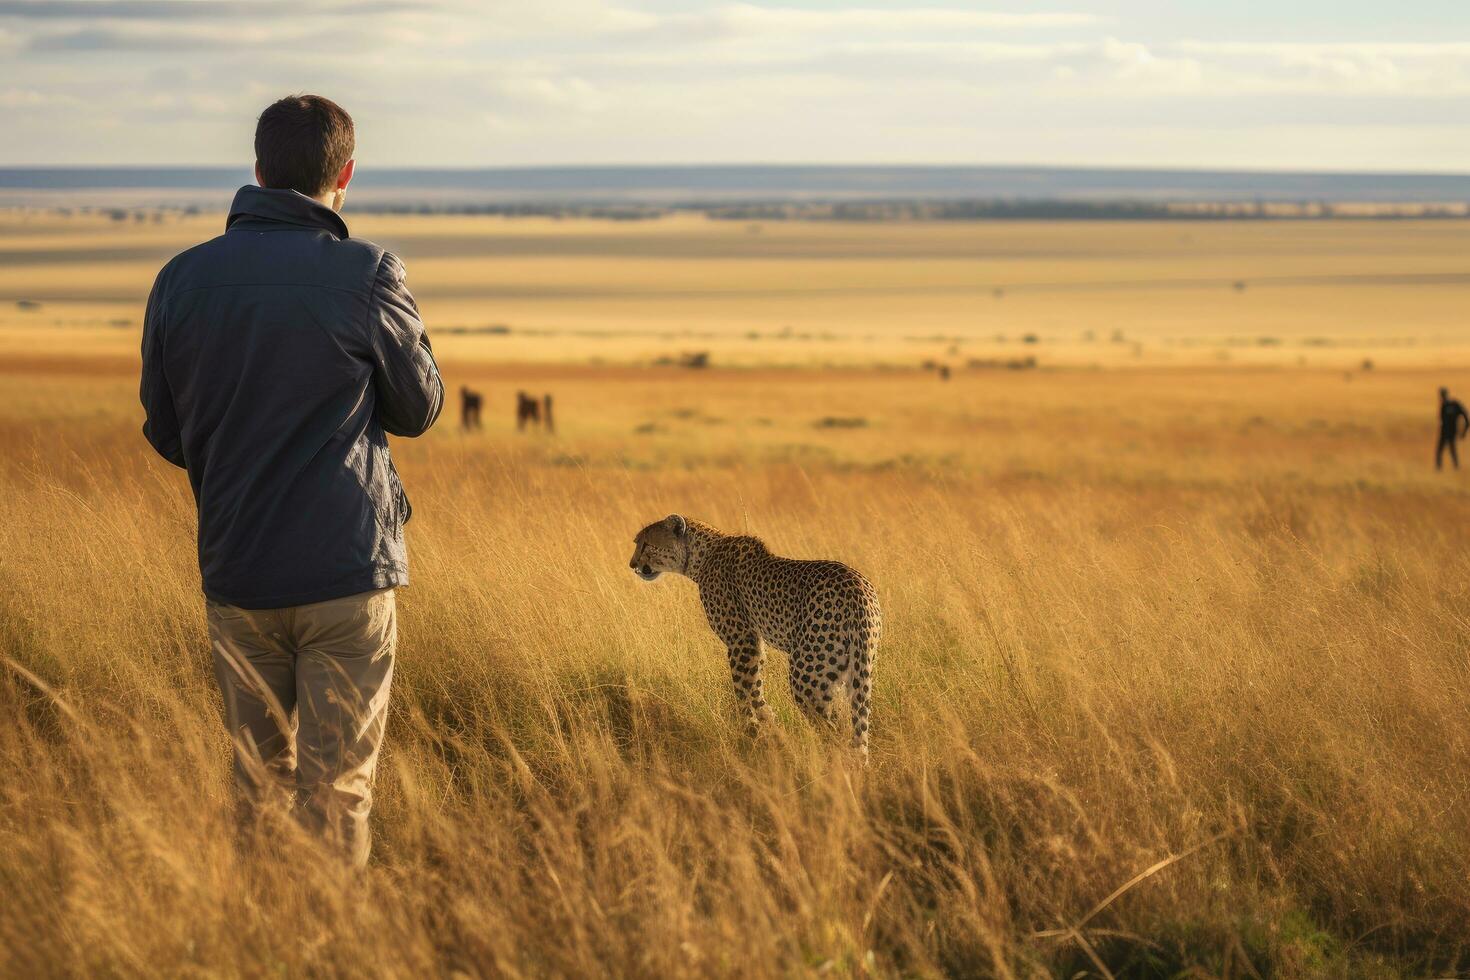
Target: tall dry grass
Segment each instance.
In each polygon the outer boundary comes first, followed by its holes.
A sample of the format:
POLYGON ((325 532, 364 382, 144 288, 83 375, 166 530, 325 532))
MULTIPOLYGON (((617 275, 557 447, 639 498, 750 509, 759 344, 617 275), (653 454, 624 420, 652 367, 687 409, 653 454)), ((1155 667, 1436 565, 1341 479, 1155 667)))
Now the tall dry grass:
POLYGON ((226 742, 212 685, 193 555, 193 507, 181 475, 149 456, 136 432, 128 377, 105 371, 0 375, 0 906, 0 973, 7 975, 1003 976, 1179 973, 1238 976, 1453 974, 1470 971, 1470 854, 1466 496, 1461 484, 1420 473, 1428 447, 1401 439, 1421 378, 1389 379, 1313 424, 1289 422, 1322 380, 1285 374, 1196 378, 1060 374, 955 384, 862 376, 741 379, 567 371, 554 379, 563 431, 557 441, 515 437, 495 416, 483 437, 442 430, 396 449, 417 513, 410 529, 414 582, 401 596, 402 641, 368 872, 355 876, 284 827, 268 845, 244 851, 233 841, 226 742), (843 558, 878 583, 887 618, 877 677, 872 765, 864 772, 794 712, 773 656, 776 725, 753 744, 735 726, 723 659, 687 582, 638 583, 625 567, 635 528, 672 510, 761 534, 782 553, 843 558), (866 430, 828 433, 809 424, 830 405, 871 418, 866 430))

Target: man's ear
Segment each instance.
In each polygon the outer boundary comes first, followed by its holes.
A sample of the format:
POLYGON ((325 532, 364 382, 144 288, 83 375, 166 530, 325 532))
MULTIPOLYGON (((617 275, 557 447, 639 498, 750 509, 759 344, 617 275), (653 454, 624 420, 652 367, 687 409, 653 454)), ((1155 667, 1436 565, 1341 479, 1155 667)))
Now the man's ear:
POLYGON ((335 189, 341 190, 345 190, 353 178, 355 171, 355 158, 349 160, 344 166, 337 177, 335 184, 335 189))
POLYGON ((687 533, 687 522, 682 516, 675 514, 667 517, 664 522, 666 526, 671 531, 679 538, 683 538, 687 533))
POLYGON ((263 180, 261 174, 260 162, 257 160, 254 166, 254 172, 257 185, 264 187, 263 180))

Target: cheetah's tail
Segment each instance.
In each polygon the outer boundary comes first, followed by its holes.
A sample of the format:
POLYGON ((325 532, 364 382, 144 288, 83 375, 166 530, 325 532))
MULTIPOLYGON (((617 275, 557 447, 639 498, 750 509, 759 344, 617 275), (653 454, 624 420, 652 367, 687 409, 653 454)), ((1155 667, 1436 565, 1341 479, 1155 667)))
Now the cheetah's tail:
POLYGON ((849 680, 849 689, 852 730, 852 746, 860 755, 865 765, 868 759, 868 735, 870 724, 870 699, 872 678, 873 650, 869 647, 858 645, 858 651, 849 680))

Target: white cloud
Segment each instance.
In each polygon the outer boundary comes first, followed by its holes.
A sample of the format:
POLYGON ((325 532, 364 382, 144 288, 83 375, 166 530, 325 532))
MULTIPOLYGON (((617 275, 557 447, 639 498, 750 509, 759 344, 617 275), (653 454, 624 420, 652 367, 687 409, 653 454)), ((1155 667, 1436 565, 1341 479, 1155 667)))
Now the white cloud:
POLYGON ((19 88, 0 89, 0 109, 18 110, 23 109, 29 110, 45 108, 74 107, 80 105, 80 100, 66 94, 19 88))
POLYGON ((1210 62, 1231 84, 1232 91, 1329 94, 1344 96, 1377 95, 1442 98, 1448 95, 1470 93, 1470 42, 1423 43, 1365 42, 1353 43, 1285 42, 1219 42, 1184 40, 1172 45, 1177 51, 1210 62))
POLYGON ((570 39, 593 36, 623 34, 656 28, 662 20, 658 15, 600 0, 493 0, 486 2, 466 1, 455 6, 442 8, 436 13, 447 23, 453 24, 456 33, 487 38, 525 38, 570 39))
POLYGON ((310 13, 337 17, 375 14, 416 9, 408 0, 341 0, 325 3, 318 2, 310 11, 289 0, 0 0, 0 18, 36 21, 83 21, 88 22, 244 19, 259 20, 298 17, 310 13))
POLYGON ((785 34, 793 33, 831 35, 850 33, 941 33, 1076 27, 1097 23, 1098 18, 1090 14, 1037 12, 1033 13, 1014 13, 920 7, 812 9, 795 7, 771 7, 748 4, 732 4, 701 12, 670 16, 661 24, 679 33, 724 35, 785 34))

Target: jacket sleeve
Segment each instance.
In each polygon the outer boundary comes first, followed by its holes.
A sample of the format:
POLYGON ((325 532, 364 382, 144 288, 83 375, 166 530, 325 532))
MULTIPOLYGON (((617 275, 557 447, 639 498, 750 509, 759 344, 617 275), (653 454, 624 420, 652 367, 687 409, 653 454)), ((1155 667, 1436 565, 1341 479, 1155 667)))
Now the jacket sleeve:
POLYGON ((146 439, 163 458, 179 467, 186 465, 182 447, 180 427, 172 394, 164 373, 163 342, 166 312, 163 300, 160 275, 150 294, 145 312, 142 342, 142 361, 140 397, 145 413, 143 432, 146 439))
POLYGON ((378 267, 368 318, 369 341, 374 361, 374 382, 378 418, 389 434, 410 437, 421 435, 430 428, 439 415, 444 399, 443 384, 416 304, 405 284, 405 271, 400 259, 385 251, 378 267))

